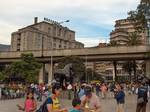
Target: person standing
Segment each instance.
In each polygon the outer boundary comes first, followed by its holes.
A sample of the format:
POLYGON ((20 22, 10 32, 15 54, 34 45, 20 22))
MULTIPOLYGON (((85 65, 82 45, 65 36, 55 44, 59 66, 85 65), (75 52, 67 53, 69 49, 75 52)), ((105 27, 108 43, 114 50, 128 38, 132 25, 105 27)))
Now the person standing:
POLYGON ((78 96, 80 99, 83 95, 84 97, 85 91, 84 92, 85 85, 82 84, 78 92, 78 96))
POLYGON ((27 93, 27 97, 24 104, 24 107, 20 106, 19 104, 17 105, 18 109, 26 112, 35 112, 37 105, 37 104, 34 98, 34 93, 30 91, 30 92, 27 93))
POLYGON ((100 93, 100 86, 98 82, 95 87, 96 89, 96 95, 99 96, 101 95, 99 95, 100 93))
POLYGON ((71 97, 71 93, 73 88, 71 84, 70 83, 67 87, 68 93, 68 98, 70 101, 71 97))
POLYGON ((47 107, 46 111, 41 111, 44 112, 67 112, 67 109, 65 108, 61 108, 61 106, 58 98, 61 92, 61 88, 60 85, 56 84, 52 87, 52 93, 51 97, 49 97, 46 101, 46 107, 47 107))
POLYGON ((101 87, 102 97, 104 100, 106 98, 107 90, 107 88, 105 84, 103 83, 101 87))
POLYGON ((148 98, 147 94, 148 90, 144 83, 141 83, 139 89, 138 87, 137 95, 138 95, 137 99, 137 103, 136 112, 146 112, 146 107, 148 100, 148 98))
POLYGON ((116 112, 124 112, 124 108, 125 98, 125 94, 123 90, 123 89, 120 84, 116 84, 115 86, 116 88, 114 92, 115 94, 115 98, 117 102, 117 107, 116 112))

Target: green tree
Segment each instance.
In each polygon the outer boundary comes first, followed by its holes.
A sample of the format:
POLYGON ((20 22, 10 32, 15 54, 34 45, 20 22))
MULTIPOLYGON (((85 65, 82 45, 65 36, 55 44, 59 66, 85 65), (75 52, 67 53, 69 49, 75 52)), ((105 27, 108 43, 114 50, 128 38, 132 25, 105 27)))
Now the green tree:
POLYGON ((138 32, 141 32, 146 30, 147 28, 147 24, 148 26, 147 21, 148 23, 147 17, 150 17, 150 1, 148 0, 141 0, 141 2, 138 6, 136 10, 132 11, 131 11, 128 13, 129 17, 128 17, 134 24, 134 25, 138 32))
POLYGON ((88 81, 96 80, 103 81, 104 80, 101 75, 92 70, 93 69, 88 68, 87 71, 88 81))
POLYGON ((128 34, 127 40, 127 44, 128 46, 132 46, 141 45, 142 44, 141 41, 140 37, 137 32, 132 32, 128 34))
POLYGON ((122 67, 124 70, 124 71, 128 72, 129 76, 129 79, 131 83, 132 77, 132 71, 134 71, 134 77, 136 80, 136 73, 135 75, 136 71, 135 73, 135 68, 137 68, 136 62, 134 61, 128 61, 124 63, 122 67))
POLYGON ((5 71, 5 75, 6 74, 8 78, 12 78, 16 77, 14 78, 24 79, 26 83, 31 83, 36 82, 38 81, 38 77, 39 71, 41 67, 41 64, 37 62, 33 55, 34 54, 22 54, 21 56, 21 60, 16 62, 14 62, 8 67, 7 68, 5 71))
POLYGON ((0 81, 4 81, 5 77, 6 76, 2 73, 4 72, 0 72, 0 81))
POLYGON ((108 46, 113 47, 119 46, 117 42, 113 40, 109 42, 111 43, 108 44, 108 46))
POLYGON ((85 63, 84 59, 78 58, 80 57, 72 56, 68 56, 66 57, 65 57, 59 60, 58 67, 59 69, 63 69, 65 66, 66 65, 72 63, 73 69, 74 74, 80 78, 84 76, 85 72, 85 68, 84 61, 85 63))

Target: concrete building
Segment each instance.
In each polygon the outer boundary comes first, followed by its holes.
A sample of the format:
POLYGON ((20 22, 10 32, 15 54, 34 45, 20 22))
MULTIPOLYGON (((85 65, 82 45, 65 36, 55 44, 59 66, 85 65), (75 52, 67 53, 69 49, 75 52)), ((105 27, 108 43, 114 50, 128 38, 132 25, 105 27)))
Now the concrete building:
POLYGON ((36 17, 34 20, 34 24, 28 26, 20 29, 16 32, 13 32, 11 36, 11 51, 19 51, 36 50, 42 50, 61 49, 67 49, 78 48, 82 48, 85 46, 82 43, 75 40, 75 31, 73 31, 68 28, 63 26, 59 23, 54 21, 47 21, 45 20, 41 22, 38 22, 38 18, 36 17))
MULTIPOLYGON (((113 30, 110 34, 110 41, 115 41, 118 43, 116 44, 122 45, 126 45, 127 41, 127 37, 129 36, 129 33, 131 33, 135 31, 135 29, 134 24, 136 24, 128 19, 120 19, 122 20, 117 20, 115 23, 115 30, 113 30)), ((147 32, 145 32, 147 31, 143 32, 139 34, 140 38, 142 44, 146 44, 147 42, 146 36, 147 38, 147 32)))

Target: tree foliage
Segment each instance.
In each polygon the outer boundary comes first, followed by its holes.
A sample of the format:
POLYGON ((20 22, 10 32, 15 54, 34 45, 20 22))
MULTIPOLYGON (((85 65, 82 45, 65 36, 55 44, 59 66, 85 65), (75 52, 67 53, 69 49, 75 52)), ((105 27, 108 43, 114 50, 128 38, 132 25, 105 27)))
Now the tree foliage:
POLYGON ((137 64, 133 61, 128 61, 124 63, 122 67, 124 70, 124 71, 128 72, 130 80, 131 82, 131 76, 133 71, 136 72, 134 71, 136 67, 137 69, 137 64))
POLYGON ((9 65, 5 71, 5 73, 7 76, 7 78, 13 78, 24 79, 25 81, 25 82, 29 83, 36 82, 38 81, 38 77, 39 71, 41 67, 41 64, 38 63, 34 57, 33 54, 22 54, 21 56, 21 60, 16 62, 13 62, 10 66, 9 65))
POLYGON ((88 68, 87 71, 87 76, 89 77, 87 77, 89 81, 96 80, 103 81, 104 80, 101 75, 92 70, 93 69, 88 68))
POLYGON ((85 63, 84 59, 78 58, 80 57, 72 56, 68 56, 66 57, 65 57, 59 60, 58 67, 59 69, 63 69, 65 66, 66 65, 72 63, 73 71, 75 75, 81 77, 79 78, 83 77, 84 73, 85 75, 85 68, 84 61, 85 63))
POLYGON ((127 45, 131 46, 140 45, 142 44, 141 41, 140 37, 137 32, 132 32, 128 34, 127 41, 127 45))
POLYGON ((138 32, 146 31, 145 30, 147 27, 147 21, 148 23, 147 17, 149 17, 150 19, 150 1, 148 0, 141 0, 141 2, 138 6, 136 10, 132 11, 131 11, 127 14, 129 15, 128 19, 129 19, 134 23, 135 29, 137 29, 138 32))
POLYGON ((115 40, 111 41, 110 42, 108 45, 108 46, 115 47, 120 45, 116 42, 118 41, 113 41, 115 40))

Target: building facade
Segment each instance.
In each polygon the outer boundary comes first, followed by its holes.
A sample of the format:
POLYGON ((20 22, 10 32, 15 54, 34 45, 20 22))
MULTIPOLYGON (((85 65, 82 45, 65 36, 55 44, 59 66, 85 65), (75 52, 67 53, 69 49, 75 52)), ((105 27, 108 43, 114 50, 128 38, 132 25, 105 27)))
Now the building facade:
POLYGON ((17 51, 42 50, 62 49, 67 49, 80 48, 84 48, 84 44, 75 40, 75 32, 66 27, 64 27, 61 25, 55 22, 50 22, 46 21, 38 22, 38 19, 36 18, 35 17, 34 24, 28 26, 20 29, 17 32, 13 32, 11 36, 11 51, 17 51))
MULTIPOLYGON (((117 20, 115 23, 115 30, 113 30, 110 34, 110 41, 115 41, 118 43, 116 44, 122 45, 126 45, 127 41, 128 41, 127 39, 129 35, 129 33, 135 32, 135 29, 134 24, 136 24, 128 19, 120 19, 122 20, 117 20)), ((141 44, 146 44, 147 42, 147 38, 146 40, 147 34, 146 30, 145 32, 143 32, 139 34, 141 42, 141 44)))

